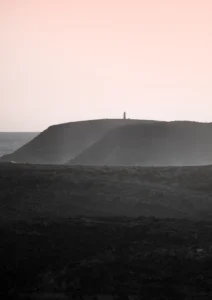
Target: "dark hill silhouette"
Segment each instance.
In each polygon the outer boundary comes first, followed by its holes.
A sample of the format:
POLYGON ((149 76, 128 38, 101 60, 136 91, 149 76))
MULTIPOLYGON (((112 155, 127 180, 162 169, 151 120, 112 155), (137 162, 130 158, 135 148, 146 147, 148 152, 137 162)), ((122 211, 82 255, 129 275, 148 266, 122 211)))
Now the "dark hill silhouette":
POLYGON ((113 165, 128 166, 132 165, 147 166, 163 166, 204 165, 212 163, 212 123, 202 123, 182 121, 177 121, 173 122, 166 122, 143 124, 128 125, 114 129, 109 132, 101 139, 80 154, 74 159, 70 161, 70 164, 93 165, 113 165))
POLYGON ((5 161, 26 162, 36 164, 62 164, 73 158, 98 140, 111 129, 128 124, 134 124, 140 122, 154 122, 150 121, 132 120, 128 119, 124 120, 120 119, 106 119, 102 120, 96 120, 73 122, 51 126, 46 130, 44 131, 31 141, 13 153, 2 157, 0 161, 5 161))

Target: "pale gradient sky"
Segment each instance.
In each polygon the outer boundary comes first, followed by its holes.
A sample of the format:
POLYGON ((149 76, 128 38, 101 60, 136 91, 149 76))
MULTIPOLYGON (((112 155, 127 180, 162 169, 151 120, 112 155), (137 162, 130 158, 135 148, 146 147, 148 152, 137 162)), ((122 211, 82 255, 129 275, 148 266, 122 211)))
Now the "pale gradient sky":
POLYGON ((84 119, 107 118, 120 118, 125 109, 131 118, 168 120, 195 120, 208 122, 212 121, 212 0, 206 0, 16 0, 0 0, 0 131, 40 131, 53 124, 84 119))

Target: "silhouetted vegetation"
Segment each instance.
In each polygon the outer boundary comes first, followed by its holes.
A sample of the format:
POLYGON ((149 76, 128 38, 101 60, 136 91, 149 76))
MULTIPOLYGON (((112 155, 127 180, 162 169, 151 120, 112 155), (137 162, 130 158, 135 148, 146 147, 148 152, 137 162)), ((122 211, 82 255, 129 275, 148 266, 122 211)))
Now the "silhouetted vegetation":
POLYGON ((148 217, 153 216, 157 217, 211 219, 212 204, 211 201, 211 189, 212 167, 208 166, 204 167, 152 168, 131 167, 129 168, 107 167, 57 166, 1 163, 0 166, 0 203, 1 207, 0 212, 0 219, 5 221, 10 220, 25 220, 40 216, 50 217, 54 218, 77 216, 81 215, 86 216, 130 216, 137 217, 141 215, 148 217))
POLYGON ((135 167, 129 168, 48 166, 1 163, 0 168, 0 268, 2 276, 1 299, 49 299, 88 299, 84 295, 103 300, 99 295, 113 295, 107 299, 192 299, 210 299, 212 278, 212 252, 211 237, 212 233, 211 208, 211 189, 212 167, 156 168, 143 168, 135 167))
POLYGON ((17 296, 23 294, 28 295, 37 293, 46 294, 59 294, 66 295, 69 299, 73 299, 74 295, 119 295, 123 300, 122 295, 139 295, 146 299, 210 299, 212 275, 212 248, 211 244, 212 222, 194 222, 187 220, 144 218, 75 218, 53 222, 41 218, 30 222, 21 222, 5 225, 1 229, 1 271, 4 275, 2 281, 2 294, 10 293, 17 296))

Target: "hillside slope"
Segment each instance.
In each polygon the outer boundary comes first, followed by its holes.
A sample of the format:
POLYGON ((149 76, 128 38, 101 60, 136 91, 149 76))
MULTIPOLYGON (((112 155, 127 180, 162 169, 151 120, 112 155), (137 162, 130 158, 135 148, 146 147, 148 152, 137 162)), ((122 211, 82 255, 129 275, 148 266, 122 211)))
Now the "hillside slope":
POLYGON ((121 215, 137 217, 141 215, 145 216, 166 217, 211 218, 212 214, 212 191, 211 187, 212 173, 212 166, 198 167, 146 168, 134 167, 125 168, 105 167, 88 167, 48 166, 24 165, 18 164, 2 163, 0 166, 0 184, 1 188, 0 199, 0 220, 30 220, 34 218, 48 217, 51 218, 65 218, 73 216, 110 216, 121 215))
POLYGON ((10 155, 6 155, 1 158, 1 161, 7 161, 26 162, 36 164, 62 164, 73 158, 86 148, 94 143, 102 137, 108 131, 119 126, 141 122, 145 122, 145 121, 135 120, 107 119, 103 120, 97 120, 74 122, 51 126, 40 134, 34 139, 10 155))
POLYGON ((117 165, 128 166, 132 165, 147 166, 169 166, 198 165, 212 164, 212 123, 179 122, 166 122, 143 124, 128 125, 114 129, 109 132, 101 139, 81 153, 74 159, 70 161, 70 164, 89 165, 117 165))

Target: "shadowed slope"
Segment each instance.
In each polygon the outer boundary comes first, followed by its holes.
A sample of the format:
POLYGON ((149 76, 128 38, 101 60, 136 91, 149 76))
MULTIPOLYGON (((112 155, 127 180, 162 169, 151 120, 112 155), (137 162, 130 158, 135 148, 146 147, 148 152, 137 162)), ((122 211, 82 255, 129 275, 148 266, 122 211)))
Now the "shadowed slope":
MULTIPOLYGON (((50 127, 39 135, 29 143, 25 145, 13 153, 2 157, 1 161, 7 161, 26 162, 36 164, 62 164, 73 158, 85 149, 97 141, 107 132, 111 129, 122 125, 133 124, 140 122, 144 122, 146 121, 134 120, 108 119, 103 120, 97 120, 74 122, 64 124, 56 125, 50 127)), ((150 120, 145 122, 151 122, 150 120)))
POLYGON ((166 166, 201 165, 212 164, 212 123, 179 122, 165 122, 146 124, 129 125, 114 129, 109 132, 100 140, 80 154, 74 159, 70 161, 70 164, 93 165, 122 165, 128 166, 132 165, 149 166, 166 166))

